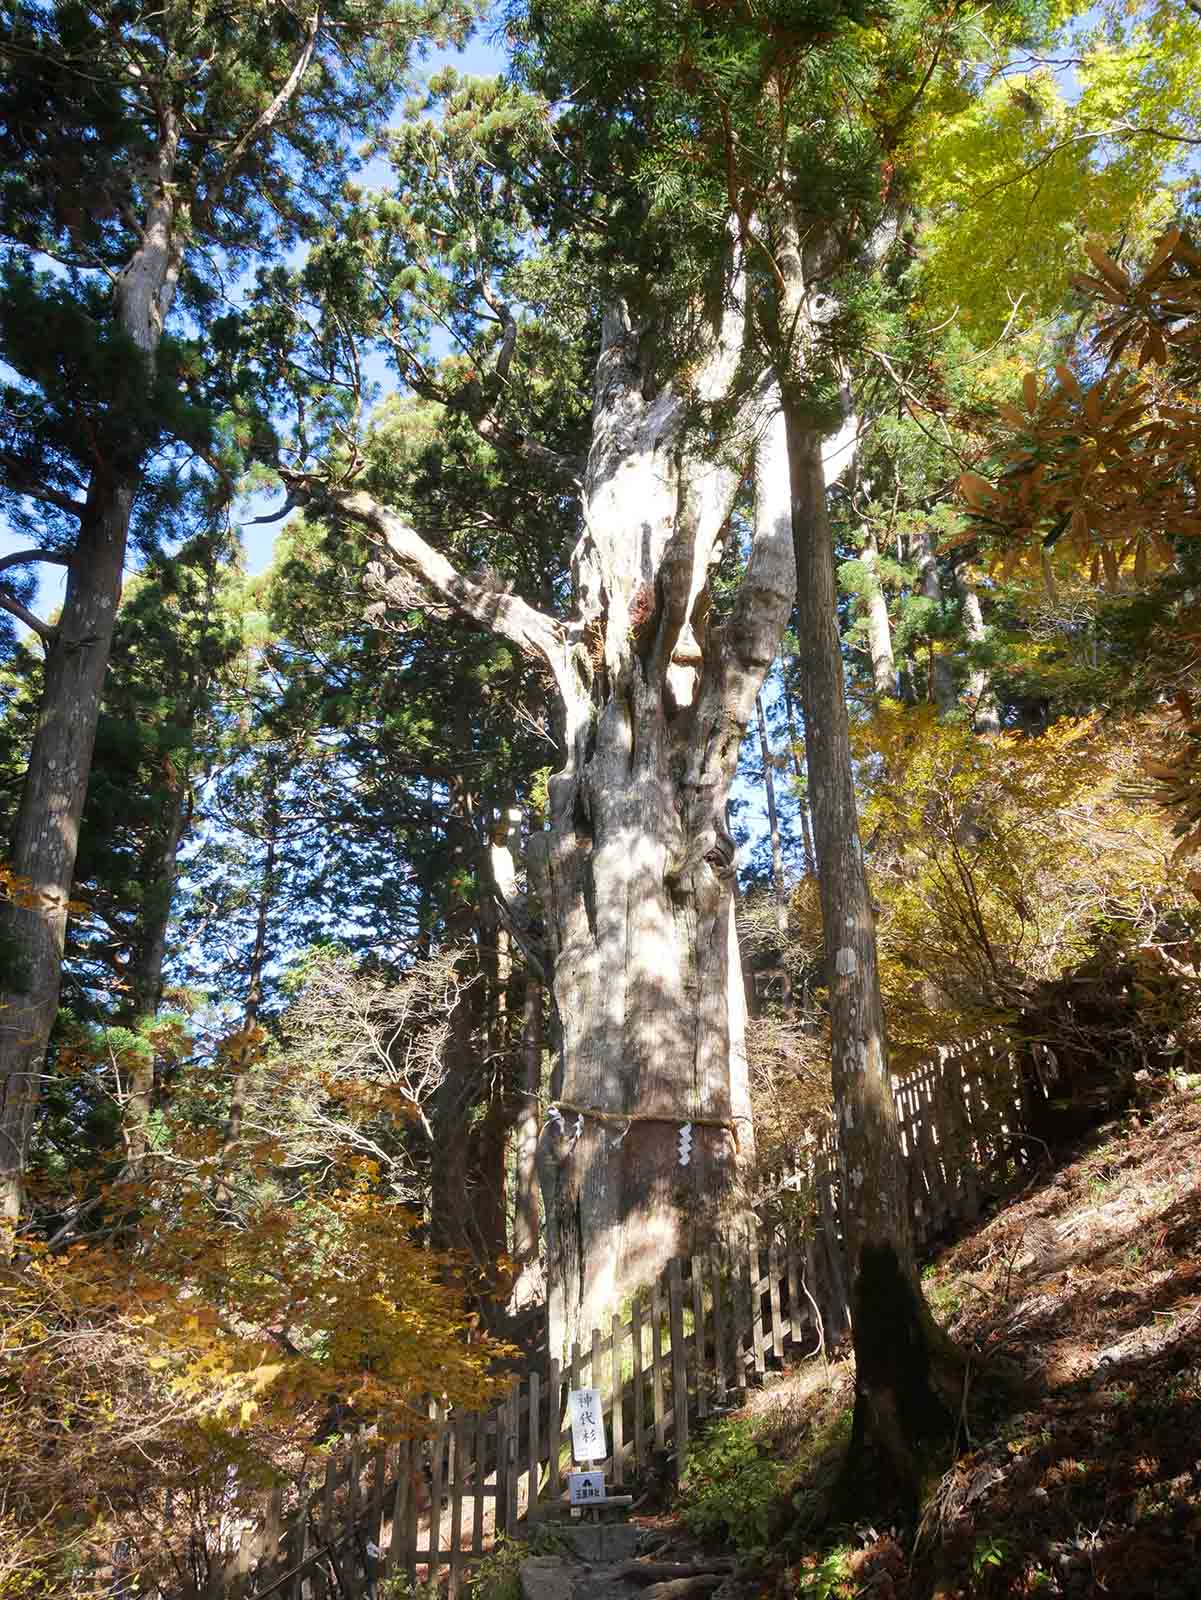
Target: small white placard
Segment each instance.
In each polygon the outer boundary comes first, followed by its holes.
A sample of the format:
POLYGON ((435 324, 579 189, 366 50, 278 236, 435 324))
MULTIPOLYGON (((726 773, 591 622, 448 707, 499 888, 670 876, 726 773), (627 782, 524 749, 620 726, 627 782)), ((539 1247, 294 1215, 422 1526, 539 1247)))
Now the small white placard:
POLYGON ((574 1460, 585 1463, 602 1460, 607 1456, 601 1394, 593 1387, 569 1392, 569 1413, 572 1431, 574 1460))
POLYGON ((601 1471, 568 1474, 570 1505, 583 1505, 603 1502, 606 1498, 604 1476, 601 1471))

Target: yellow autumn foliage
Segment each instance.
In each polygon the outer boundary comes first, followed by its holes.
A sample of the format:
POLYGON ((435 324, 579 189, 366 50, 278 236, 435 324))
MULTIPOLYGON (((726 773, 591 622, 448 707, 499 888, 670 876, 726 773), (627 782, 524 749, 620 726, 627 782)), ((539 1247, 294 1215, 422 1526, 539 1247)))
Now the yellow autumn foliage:
POLYGON ((1037 984, 1065 973, 1106 942, 1127 949, 1152 941, 1173 946, 1183 960, 1195 955, 1188 889, 1165 871, 1173 846, 1168 824, 1140 790, 1141 763, 1155 736, 1155 719, 1064 719, 1038 735, 1005 735, 983 740, 959 721, 939 721, 932 708, 905 708, 892 702, 855 730, 863 831, 873 892, 877 902, 882 985, 897 1071, 934 1048, 1012 1019, 1037 984))
MULTIPOLYGON (((461 1264, 422 1246, 417 1218, 380 1192, 372 1162, 352 1157, 343 1164, 351 1180, 334 1189, 279 1184, 279 1149, 264 1137, 224 1150, 216 1134, 173 1126, 169 1151, 149 1158, 140 1177, 92 1194, 94 1231, 59 1249, 24 1238, 0 1265, 0 1596, 61 1594, 66 1569, 100 1568, 118 1541, 164 1567, 186 1562, 190 1537, 207 1537, 235 1508, 254 1505, 267 1485, 297 1476, 350 1423, 375 1425, 386 1438, 422 1432, 429 1395, 471 1410, 488 1405, 504 1387, 491 1373, 508 1348, 478 1333, 461 1264)), ((222 1055, 244 1063, 262 1042, 240 1036, 222 1055)))

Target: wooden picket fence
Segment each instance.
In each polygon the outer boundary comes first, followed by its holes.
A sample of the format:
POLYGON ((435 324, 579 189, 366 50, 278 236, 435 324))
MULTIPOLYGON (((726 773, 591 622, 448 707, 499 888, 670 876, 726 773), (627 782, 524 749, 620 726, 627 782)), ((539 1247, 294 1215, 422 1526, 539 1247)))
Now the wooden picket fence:
MULTIPOLYGON (((364 1437, 327 1463, 323 1481, 290 1497, 277 1488, 260 1518, 242 1531, 235 1550, 212 1558, 207 1588, 190 1591, 195 1600, 347 1600, 379 1594, 382 1579, 426 1575, 445 1580, 448 1596, 460 1594, 465 1576, 497 1540, 564 1511, 570 1439, 565 1416, 567 1391, 586 1386, 602 1391, 609 1456, 602 1466, 617 1490, 654 1472, 680 1471, 693 1428, 788 1361, 831 1347, 849 1328, 846 1273, 841 1241, 837 1163, 830 1140, 817 1143, 809 1160, 773 1177, 773 1194, 801 1193, 805 1226, 774 1222, 735 1245, 671 1263, 658 1282, 562 1365, 556 1360, 514 1382, 504 1402, 487 1413, 448 1413, 433 1403, 426 1437, 387 1445, 364 1437)), ((910 1175, 912 1212, 919 1243, 925 1245, 978 1215, 982 1183, 1011 1177, 1022 1159, 1018 1138, 1021 1094, 1013 1065, 1000 1048, 983 1039, 937 1057, 894 1085, 910 1175)))

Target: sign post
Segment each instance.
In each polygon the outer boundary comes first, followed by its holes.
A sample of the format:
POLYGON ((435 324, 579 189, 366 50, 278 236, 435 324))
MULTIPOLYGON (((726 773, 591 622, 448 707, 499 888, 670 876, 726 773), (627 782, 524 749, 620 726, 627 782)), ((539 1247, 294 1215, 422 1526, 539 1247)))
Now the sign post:
POLYGON ((585 1470, 568 1474, 569 1498, 571 1506, 602 1505, 607 1498, 603 1472, 591 1470, 591 1463, 605 1458, 606 1452, 602 1399, 599 1389, 590 1388, 569 1391, 568 1403, 572 1434, 574 1460, 584 1466, 585 1470))
POLYGON ((597 1388, 569 1391, 569 1410, 572 1432, 574 1460, 585 1464, 604 1459, 607 1454, 604 1427, 602 1396, 597 1388))

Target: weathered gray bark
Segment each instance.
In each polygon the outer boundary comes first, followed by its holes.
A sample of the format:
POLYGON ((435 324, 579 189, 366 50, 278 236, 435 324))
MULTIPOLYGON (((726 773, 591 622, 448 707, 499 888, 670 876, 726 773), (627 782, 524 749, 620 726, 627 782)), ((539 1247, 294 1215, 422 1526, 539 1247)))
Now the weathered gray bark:
POLYGON ((554 621, 508 592, 464 577, 385 507, 359 491, 325 491, 325 500, 373 529, 397 562, 476 619, 545 659, 555 678, 565 730, 566 762, 550 783, 549 829, 532 842, 527 861, 544 911, 561 1045, 554 1086, 562 1116, 545 1124, 539 1152, 547 1237, 551 1342, 555 1352, 601 1325, 619 1300, 655 1277, 668 1259, 712 1235, 735 1177, 735 1122, 746 1114, 738 967, 730 958, 732 847, 723 815, 743 733, 791 608, 794 582, 784 429, 777 402, 762 388, 744 405, 741 431, 719 458, 692 438, 689 408, 728 394, 742 345, 741 311, 734 293, 686 395, 652 380, 644 359, 647 332, 622 304, 607 311, 596 378, 593 435, 583 485, 583 530, 572 561, 577 614, 568 622, 554 621), (747 568, 729 615, 717 623, 708 616, 708 573, 727 535, 729 515, 748 458, 755 461, 756 514, 747 568), (692 1162, 680 1166, 677 1141, 685 1122, 693 1126, 692 1162))
POLYGON ((860 558, 867 578, 862 600, 866 620, 874 690, 877 700, 897 695, 896 667, 889 614, 879 575, 879 553, 875 536, 869 526, 865 533, 865 540, 860 558))
MULTIPOLYGON (((958 702, 951 662, 933 639, 929 646, 929 668, 930 694, 940 713, 945 714, 956 709, 958 702)), ((942 604, 942 593, 937 566, 933 537, 928 529, 922 529, 916 537, 917 575, 918 592, 925 598, 937 604, 942 604)))
POLYGON ((772 887, 781 957, 781 974, 780 997, 785 1012, 791 1009, 792 998, 791 979, 787 960, 788 938, 788 895, 784 875, 782 845, 776 800, 773 763, 761 693, 756 696, 755 707, 768 816, 772 871, 772 887))
MULTIPOLYGON (((978 733, 993 734, 1000 732, 1000 713, 988 673, 983 666, 974 665, 968 673, 967 692, 973 708, 973 725, 978 733)), ((955 583, 961 601, 964 631, 970 646, 981 646, 987 637, 977 590, 970 574, 964 566, 956 568, 955 583)))

